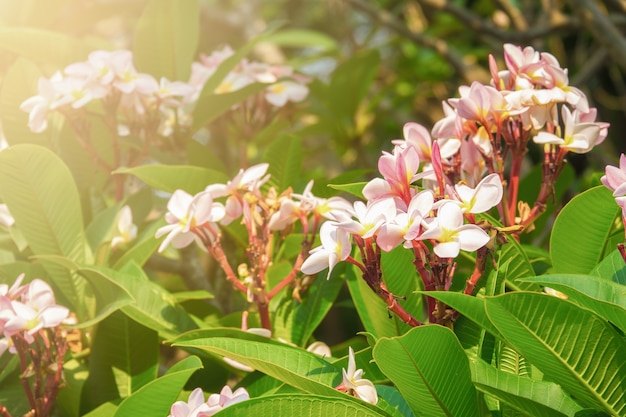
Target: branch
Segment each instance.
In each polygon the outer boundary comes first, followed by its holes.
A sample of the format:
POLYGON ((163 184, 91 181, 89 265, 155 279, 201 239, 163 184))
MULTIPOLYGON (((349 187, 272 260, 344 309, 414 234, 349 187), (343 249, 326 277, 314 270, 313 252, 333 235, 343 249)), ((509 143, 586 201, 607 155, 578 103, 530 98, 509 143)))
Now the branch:
POLYGON ((445 41, 422 34, 410 31, 404 24, 396 19, 392 14, 385 10, 378 9, 370 5, 370 3, 362 0, 346 0, 355 8, 361 11, 382 25, 394 31, 403 37, 412 41, 424 47, 435 51, 447 61, 454 69, 457 73, 469 83, 478 80, 487 80, 490 78, 488 73, 482 68, 476 65, 464 62, 463 56, 455 50, 445 41))
POLYGON ((591 32, 598 42, 604 47, 615 62, 624 70, 626 70, 626 40, 611 20, 599 9, 597 4, 591 0, 569 0, 569 3, 579 16, 584 27, 591 32))

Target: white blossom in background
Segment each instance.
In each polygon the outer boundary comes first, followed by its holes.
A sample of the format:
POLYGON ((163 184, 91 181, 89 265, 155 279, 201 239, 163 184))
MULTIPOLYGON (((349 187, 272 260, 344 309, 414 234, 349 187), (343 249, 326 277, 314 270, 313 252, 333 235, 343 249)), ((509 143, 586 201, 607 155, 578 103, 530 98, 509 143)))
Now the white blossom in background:
POLYGON ((366 379, 362 378, 363 374, 363 369, 356 369, 355 357, 353 349, 349 347, 348 369, 342 369, 343 379, 342 383, 336 388, 339 390, 345 392, 371 404, 376 404, 378 401, 378 396, 373 383, 366 379))
POLYGON ((120 210, 117 217, 115 234, 111 242, 111 246, 114 248, 127 243, 134 239, 137 235, 137 226, 133 223, 132 212, 129 206, 125 205, 120 210))

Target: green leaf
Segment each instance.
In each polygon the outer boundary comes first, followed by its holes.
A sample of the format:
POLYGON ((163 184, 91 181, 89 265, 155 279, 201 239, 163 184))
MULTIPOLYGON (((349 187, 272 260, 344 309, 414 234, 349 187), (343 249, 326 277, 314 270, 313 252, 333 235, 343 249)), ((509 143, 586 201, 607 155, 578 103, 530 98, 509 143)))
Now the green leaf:
POLYGON ((219 94, 215 93, 206 93, 201 94, 196 103, 193 113, 193 118, 192 131, 196 131, 205 126, 216 118, 230 110, 233 106, 242 102, 249 97, 264 90, 269 85, 261 83, 254 83, 232 92, 228 92, 219 94))
POLYGON ((114 171, 114 174, 130 174, 135 176, 151 187, 163 191, 171 193, 180 188, 193 195, 202 191, 209 185, 215 183, 224 183, 229 179, 226 175, 220 172, 205 168, 195 166, 179 165, 144 165, 131 168, 121 168, 114 171))
POLYGON ((113 402, 109 402, 102 404, 93 410, 88 413, 83 415, 83 417, 112 417, 117 410, 118 406, 113 402))
POLYGON ((328 184, 328 188, 329 187, 333 189, 351 194, 359 198, 364 199, 362 191, 367 182, 356 182, 358 183, 346 184, 328 184))
POLYGON ((385 401, 398 410, 400 416, 407 417, 414 417, 414 414, 410 408, 407 402, 397 389, 394 387, 383 385, 377 385, 376 390, 379 396, 379 398, 383 398, 385 401))
MULTIPOLYGON (((71 174, 61 159, 49 150, 40 146, 23 144, 14 146, 0 153, 0 194, 15 219, 16 224, 28 242, 31 249, 35 255, 60 255, 80 264, 91 261, 91 255, 84 231, 79 196, 71 174)), ((62 267, 53 263, 41 261, 63 296, 82 320, 82 300, 84 289, 84 281, 74 277, 62 267)))
POLYGON ((172 294, 177 303, 180 303, 191 300, 205 300, 209 299, 214 298, 214 295, 205 290, 197 290, 193 291, 189 291, 177 292, 172 294))
POLYGON ((123 312, 136 321, 146 327, 157 331, 161 337, 170 338, 185 331, 198 328, 185 310, 178 306, 176 300, 173 295, 154 282, 150 281, 141 268, 131 262, 125 266, 123 272, 101 267, 90 268, 102 273, 126 289, 135 299, 134 303, 122 307, 123 312))
POLYGON ((597 186, 577 195, 560 212, 555 221, 550 241, 550 252, 555 272, 587 274, 603 259, 607 252, 607 241, 614 226, 614 222, 618 214, 619 210, 610 191, 605 186, 597 186))
POLYGON ((533 380, 527 377, 515 375, 501 371, 479 359, 469 361, 473 382, 477 389, 491 396, 523 413, 535 417, 575 416, 577 412, 581 411, 582 407, 578 404, 556 383, 533 380))
POLYGON ((198 42, 199 30, 199 23, 198 2, 194 0, 152 0, 147 5, 137 24, 133 46, 134 57, 138 70, 149 73, 157 78, 165 77, 172 81, 176 80, 188 81, 198 42))
POLYGON ((436 325, 425 325, 413 329, 399 337, 379 339, 373 351, 373 356, 382 372, 386 374, 398 389, 416 415, 460 417, 467 416, 478 416, 478 399, 476 391, 472 383, 468 360, 456 337, 449 329, 436 325))
POLYGON ((89 366, 89 374, 83 394, 83 400, 89 408, 93 408, 103 403, 119 398, 125 398, 156 378, 159 360, 158 338, 157 333, 135 322, 121 312, 117 312, 101 322, 97 328, 92 345, 89 366))
POLYGON ((80 417, 80 402, 81 394, 85 385, 85 382, 89 374, 88 368, 83 362, 76 359, 68 359, 63 365, 63 383, 56 400, 56 404, 59 409, 61 415, 69 417, 80 417))
POLYGON ((341 379, 341 370, 335 367, 317 355, 292 346, 227 337, 211 337, 175 342, 173 346, 200 349, 224 357, 230 358, 280 380, 294 387, 310 393, 335 397, 345 395, 334 389, 341 379))
POLYGON ((525 281, 532 282, 552 288, 561 292, 567 295, 569 300, 583 307, 590 309, 600 316, 610 321, 626 333, 626 286, 601 278, 588 275, 560 274, 544 275, 532 278, 522 279, 525 281))
POLYGON ((559 384, 585 406, 602 409, 610 414, 619 415, 626 410, 626 397, 623 392, 626 385, 626 357, 622 353, 626 347, 626 343, 609 324, 592 313, 568 301, 538 293, 517 292, 486 299, 486 312, 492 322, 498 329, 506 342, 546 375, 559 384))
POLYGON ((172 404, 177 400, 179 391, 183 388, 186 382, 194 372, 202 367, 201 361, 196 356, 190 356, 172 366, 165 375, 147 384, 120 403, 114 417, 134 417, 143 415, 148 416, 164 416, 168 414, 172 404))
POLYGON ((273 33, 265 37, 263 41, 281 46, 294 47, 312 47, 327 51, 338 50, 338 42, 331 37, 321 32, 305 29, 288 29, 273 33))
MULTIPOLYGON (((422 296, 414 291, 423 288, 423 283, 413 264, 415 256, 412 250, 408 250, 402 246, 398 246, 389 252, 383 252, 381 256, 381 268, 383 275, 383 280, 386 285, 388 290, 394 295, 403 298, 396 300, 404 309, 420 321, 424 321, 424 305, 422 296)), ((403 322, 399 327, 403 328, 403 333, 411 328, 403 322)))
POLYGON ((157 229, 166 224, 163 218, 154 222, 142 232, 141 236, 137 238, 133 246, 123 253, 115 262, 113 268, 119 270, 123 269, 124 266, 128 264, 134 264, 138 266, 143 266, 154 252, 156 251, 162 240, 154 238, 157 229))
POLYGON ((0 32, 0 50, 13 53, 36 62, 47 64, 54 68, 60 69, 71 63, 86 60, 89 52, 89 47, 75 37, 70 36, 57 31, 53 31, 36 28, 22 27, 4 27, 0 32))
POLYGON ((279 190, 284 190, 290 186, 294 186, 302 178, 301 171, 302 161, 303 155, 301 143, 298 137, 290 135, 282 135, 271 143, 266 150, 263 157, 263 161, 268 162, 269 166, 268 173, 272 175, 270 181, 277 186, 279 190))
POLYGON ((626 264, 620 252, 616 249, 599 263, 589 274, 600 277, 618 283, 622 285, 626 285, 626 264))
POLYGON ((369 407, 364 403, 359 403, 348 398, 341 398, 316 395, 294 394, 286 394, 284 395, 275 395, 249 399, 230 406, 219 412, 220 417, 247 417, 256 415, 261 416, 286 417, 296 416, 303 417, 334 416, 361 416, 370 417, 387 416, 384 412, 373 407, 369 407))

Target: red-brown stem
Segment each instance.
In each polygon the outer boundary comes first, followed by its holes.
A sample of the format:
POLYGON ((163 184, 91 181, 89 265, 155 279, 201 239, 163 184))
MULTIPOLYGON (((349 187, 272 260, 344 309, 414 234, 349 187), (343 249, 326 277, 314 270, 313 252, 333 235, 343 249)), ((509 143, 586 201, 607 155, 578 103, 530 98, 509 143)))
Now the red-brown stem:
POLYGON ((3 417, 13 417, 9 412, 7 408, 3 406, 0 406, 0 416, 3 417))
POLYGON ((20 363, 21 373, 20 381, 24 390, 30 405, 31 409, 35 410, 37 405, 31 388, 25 375, 28 368, 28 365, 26 356, 26 352, 29 348, 27 343, 18 335, 15 335, 11 337, 15 346, 19 359, 20 363))
POLYGON ((237 276, 232 269, 228 261, 224 252, 218 242, 214 245, 204 245, 209 252, 219 264, 222 269, 225 273, 227 278, 233 285, 237 289, 242 292, 247 293, 247 287, 239 280, 237 276))
POLYGON ((521 152, 514 152, 511 165, 508 188, 508 213, 507 220, 512 222, 509 224, 505 224, 505 226, 512 226, 516 212, 520 178, 522 165, 524 158, 524 151, 521 152))
POLYGON ((281 290, 291 283, 295 278, 303 262, 303 257, 299 254, 289 274, 278 283, 275 287, 271 289, 267 295, 268 301, 278 294, 281 290))
POLYGON ((397 297, 387 290, 386 286, 381 281, 377 294, 386 302, 388 310, 392 311, 394 313, 405 323, 413 327, 419 326, 423 324, 415 318, 400 305, 397 301, 397 297))
POLYGON ((475 267, 470 278, 466 281, 466 285, 464 293, 471 296, 479 280, 482 276, 484 272, 488 253, 488 249, 485 247, 483 247, 477 250, 476 261, 475 267))
POLYGON ((625 263, 626 263, 626 252, 625 245, 622 243, 621 243, 617 245, 617 247, 625 263))
POLYGON ((271 324, 269 311, 268 304, 267 302, 257 302, 258 310, 262 327, 268 330, 272 331, 272 327, 271 324))

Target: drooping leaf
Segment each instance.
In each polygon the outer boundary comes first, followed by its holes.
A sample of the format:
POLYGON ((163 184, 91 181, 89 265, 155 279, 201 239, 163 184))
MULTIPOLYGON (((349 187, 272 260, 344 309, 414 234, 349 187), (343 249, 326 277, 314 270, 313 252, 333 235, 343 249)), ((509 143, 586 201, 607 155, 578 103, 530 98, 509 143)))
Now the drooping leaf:
POLYGON ((626 410, 626 372, 626 358, 622 353, 626 347, 626 342, 610 325, 592 313, 568 301, 538 293, 516 292, 486 299, 485 304, 488 317, 497 328, 506 342, 541 371, 559 384, 585 406, 601 409, 610 414, 619 415, 626 410))
POLYGON ((358 183, 346 184, 328 184, 328 187, 339 191, 346 192, 355 196, 359 198, 363 199, 364 197, 362 193, 363 187, 368 183, 364 182, 356 182, 358 183))
POLYGON ((171 193, 178 189, 182 189, 193 195, 204 190, 209 184, 218 183, 225 183, 229 178, 224 174, 210 169, 193 166, 175 165, 143 165, 131 168, 121 168, 115 171, 114 174, 131 174, 137 177, 149 186, 159 190, 171 193))
POLYGON ((380 368, 390 379, 398 389, 416 415, 459 417, 466 416, 478 416, 478 396, 472 383, 468 359, 454 334, 446 327, 435 325, 425 325, 413 329, 399 337, 379 339, 374 349, 374 358, 380 368))
POLYGON ((334 389, 341 379, 341 370, 335 367, 317 355, 292 346, 269 343, 265 340, 256 341, 226 337, 211 337, 175 342, 174 346, 200 349, 220 356, 227 357, 244 364, 304 391, 309 393, 334 397, 344 395, 334 389))
POLYGON ((168 415, 171 405, 177 400, 179 391, 183 388, 186 382, 193 373, 198 369, 202 367, 201 361, 195 356, 190 356, 177 363, 168 370, 166 374, 157 379, 150 382, 122 401, 116 411, 113 417, 135 417, 140 415, 161 416, 168 415))
POLYGON ((165 77, 172 81, 188 81, 198 42, 199 24, 198 2, 194 0, 151 0, 146 6, 138 22, 135 33, 133 52, 136 65, 139 71, 146 72, 158 78, 165 77))
POLYGON ((599 186, 590 189, 576 196, 564 207, 555 220, 550 241, 550 251, 554 271, 560 273, 587 274, 614 248, 607 248, 607 240, 614 226, 614 222, 618 214, 619 210, 610 191, 605 186, 599 186))
POLYGON ((477 389, 496 398, 500 401, 527 415, 539 417, 574 416, 582 409, 557 383, 539 381, 526 377, 515 375, 501 371, 479 359, 469 361, 472 374, 472 378, 477 389))
POLYGON ((622 285, 626 285, 626 263, 618 250, 615 250, 601 261, 589 274, 618 283, 622 285))
POLYGON ((595 312, 600 316, 610 321, 626 333, 626 286, 601 278, 588 275, 560 274, 546 275, 522 279, 525 281, 532 282, 552 288, 565 294, 569 300, 581 306, 589 309, 595 312))
MULTIPOLYGON (((49 150, 40 146, 24 144, 14 146, 0 153, 0 193, 13 216, 17 225, 28 242, 31 249, 35 255, 58 255, 80 264, 90 262, 92 258, 84 231, 79 196, 71 174, 61 159, 49 150)), ((82 298, 84 290, 84 282, 59 265, 42 261, 44 266, 65 299, 70 303, 70 307, 82 318, 82 298)))

